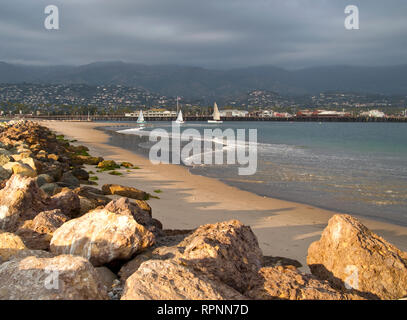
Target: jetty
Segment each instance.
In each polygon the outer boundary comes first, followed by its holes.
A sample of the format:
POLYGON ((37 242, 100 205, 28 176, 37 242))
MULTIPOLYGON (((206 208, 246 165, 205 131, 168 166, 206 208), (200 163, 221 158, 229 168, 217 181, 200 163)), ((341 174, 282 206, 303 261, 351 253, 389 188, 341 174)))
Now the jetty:
MULTIPOLYGON (((374 117, 350 116, 343 117, 331 116, 309 116, 279 117, 270 117, 248 116, 244 117, 221 117, 221 121, 267 121, 290 122, 399 122, 407 123, 407 117, 402 116, 374 117)), ((25 119, 30 120, 44 120, 67 121, 81 121, 85 122, 102 121, 116 121, 137 122, 138 117, 131 117, 123 115, 87 115, 17 115, 13 117, 2 117, 0 120, 25 119)), ((188 115, 183 116, 184 121, 199 121, 206 122, 213 119, 212 115, 196 115, 194 116, 188 115)), ((176 117, 166 117, 162 116, 158 117, 154 117, 144 116, 145 121, 151 122, 154 121, 165 121, 170 122, 176 120, 176 117)))

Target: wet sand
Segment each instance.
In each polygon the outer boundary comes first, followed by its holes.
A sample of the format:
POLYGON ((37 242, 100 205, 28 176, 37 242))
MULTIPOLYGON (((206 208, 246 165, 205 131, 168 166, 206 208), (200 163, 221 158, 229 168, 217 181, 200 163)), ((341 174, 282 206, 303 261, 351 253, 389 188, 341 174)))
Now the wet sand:
MULTIPOLYGON (((93 156, 101 156, 108 160, 114 160, 118 162, 129 161, 141 169, 128 172, 124 169, 119 170, 124 176, 114 176, 107 173, 96 173, 96 169, 92 166, 87 166, 89 170, 94 171, 99 178, 98 183, 99 187, 106 183, 116 183, 141 189, 161 198, 148 200, 153 210, 153 216, 162 222, 165 229, 191 229, 203 224, 236 219, 251 227, 258 238, 260 247, 265 255, 280 256, 298 260, 303 264, 302 270, 307 271, 306 260, 308 246, 314 241, 318 240, 330 217, 338 212, 329 211, 308 205, 260 196, 227 185, 215 179, 194 175, 189 172, 187 168, 181 166, 165 164, 155 165, 151 164, 149 160, 122 148, 108 145, 109 134, 94 128, 105 126, 117 125, 117 123, 42 121, 41 124, 47 126, 56 132, 64 135, 68 138, 78 140, 78 144, 86 145, 93 156), (154 190, 161 190, 161 193, 155 193, 154 190)), ((402 250, 407 251, 407 228, 357 217, 369 228, 402 250)))

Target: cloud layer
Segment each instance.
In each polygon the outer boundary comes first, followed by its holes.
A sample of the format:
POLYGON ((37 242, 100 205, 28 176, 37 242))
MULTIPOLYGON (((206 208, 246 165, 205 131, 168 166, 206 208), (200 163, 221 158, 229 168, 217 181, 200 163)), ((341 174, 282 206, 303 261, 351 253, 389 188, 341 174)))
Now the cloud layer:
POLYGON ((34 64, 83 64, 92 62, 117 60, 147 64, 169 64, 192 65, 216 68, 226 68, 269 64, 289 68, 298 68, 310 66, 347 64, 354 65, 378 65, 407 64, 407 0, 253 0, 110 0, 3 0, 0 5, 0 61, 34 64), (60 12, 60 30, 49 31, 44 28, 44 8, 49 4, 57 5, 60 12), (360 30, 349 31, 344 29, 345 7, 350 4, 358 5, 360 12, 360 30))

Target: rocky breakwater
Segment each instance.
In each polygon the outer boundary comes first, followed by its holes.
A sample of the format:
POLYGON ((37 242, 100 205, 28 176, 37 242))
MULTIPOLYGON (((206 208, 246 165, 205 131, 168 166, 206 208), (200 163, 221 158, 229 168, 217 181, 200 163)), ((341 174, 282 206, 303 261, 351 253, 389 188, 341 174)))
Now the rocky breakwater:
MULTIPOLYGON (((89 174, 82 165, 86 164, 97 165, 104 162, 103 158, 90 156, 86 147, 73 145, 62 137, 35 123, 27 121, 4 123, 0 128, 1 179, 0 202, 0 299, 109 299, 108 291, 112 294, 113 286, 118 284, 117 276, 105 266, 115 269, 155 243, 155 234, 160 234, 161 223, 152 218, 150 206, 143 200, 129 201, 126 197, 115 201, 104 195, 104 191, 90 186, 89 174)), ((126 186, 120 189, 126 192, 126 186)))
POLYGON ((265 261, 270 259, 265 259, 258 245, 257 239, 250 228, 235 220, 213 224, 205 225, 186 235, 171 236, 177 244, 157 245, 123 266, 118 274, 125 283, 122 299, 206 299, 211 300, 226 299, 344 299, 363 299, 360 295, 340 291, 333 288, 328 281, 321 280, 311 275, 306 275, 297 270, 294 266, 280 266, 266 265, 265 261))
POLYGON ((32 121, 3 124, 0 131, 3 173, 0 194, 0 299, 204 299, 208 300, 229 299, 292 299, 331 299, 340 300, 363 299, 397 299, 406 296, 406 254, 373 233, 352 217, 338 214, 331 219, 320 240, 309 247, 308 261, 312 274, 306 274, 296 269, 300 264, 294 260, 278 257, 264 257, 252 229, 235 220, 201 226, 194 230, 165 230, 160 222, 152 217, 152 209, 146 201, 149 194, 132 186, 106 184, 100 189, 90 185, 89 176, 82 164, 88 164, 109 170, 118 169, 117 164, 87 154, 87 147, 76 146, 32 121), (28 164, 31 169, 26 171, 14 168, 10 163, 28 164), (358 277, 348 278, 356 269, 358 277))

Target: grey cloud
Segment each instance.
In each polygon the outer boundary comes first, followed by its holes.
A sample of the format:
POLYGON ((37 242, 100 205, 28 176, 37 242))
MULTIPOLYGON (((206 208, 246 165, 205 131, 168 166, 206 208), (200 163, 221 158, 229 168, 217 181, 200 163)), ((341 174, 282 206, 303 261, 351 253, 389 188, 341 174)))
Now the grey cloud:
POLYGON ((283 1, 267 0, 115 0, 35 0, 3 0, 0 5, 0 60, 21 63, 52 64, 82 64, 96 61, 119 60, 138 63, 195 65, 216 68, 270 64, 290 68, 335 64, 374 65, 407 64, 407 32, 407 4, 405 0, 287 0, 283 1), (361 18, 361 31, 348 31, 344 29, 344 7, 349 4, 359 5, 361 18), (59 6, 61 27, 60 31, 46 31, 42 25, 45 18, 44 9, 49 3, 59 6))

